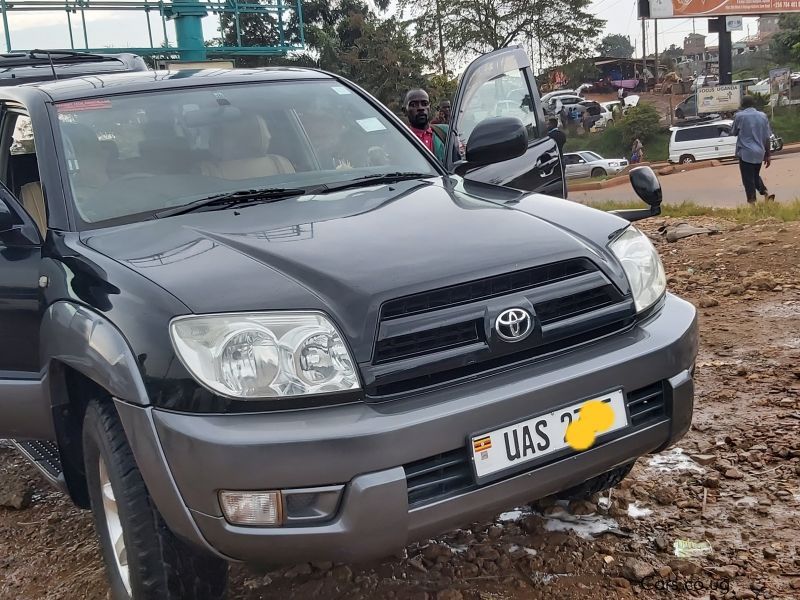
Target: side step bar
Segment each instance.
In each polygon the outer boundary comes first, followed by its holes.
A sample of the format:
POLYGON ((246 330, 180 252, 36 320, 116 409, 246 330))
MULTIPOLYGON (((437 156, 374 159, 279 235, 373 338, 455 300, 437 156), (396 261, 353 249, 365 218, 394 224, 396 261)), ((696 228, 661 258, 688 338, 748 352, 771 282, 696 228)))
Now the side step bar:
POLYGON ((29 460, 35 465, 50 482, 61 489, 65 489, 65 481, 58 447, 55 442, 47 440, 29 440, 23 441, 11 440, 15 447, 29 460))

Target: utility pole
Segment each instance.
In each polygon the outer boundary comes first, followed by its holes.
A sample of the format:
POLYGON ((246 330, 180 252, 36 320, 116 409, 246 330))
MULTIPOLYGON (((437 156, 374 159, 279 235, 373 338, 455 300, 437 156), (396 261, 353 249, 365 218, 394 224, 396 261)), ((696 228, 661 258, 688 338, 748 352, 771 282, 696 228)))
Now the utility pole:
POLYGON ((727 29, 727 24, 725 15, 718 17, 719 55, 719 83, 722 85, 730 85, 732 82, 732 41, 731 33, 727 29))
POLYGON ((646 20, 642 18, 642 77, 645 77, 644 73, 646 68, 646 20))
POLYGON ((654 19, 654 44, 655 66, 655 72, 654 74, 656 83, 658 83, 659 60, 658 45, 658 19, 654 19))

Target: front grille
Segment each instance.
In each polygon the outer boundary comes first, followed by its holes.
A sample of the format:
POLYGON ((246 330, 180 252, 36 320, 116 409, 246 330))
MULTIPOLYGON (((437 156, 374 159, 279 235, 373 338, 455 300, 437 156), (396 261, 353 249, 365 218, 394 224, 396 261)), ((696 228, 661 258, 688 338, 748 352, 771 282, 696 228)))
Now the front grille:
POLYGON ((631 392, 627 396, 627 404, 632 426, 636 427, 644 424, 648 422, 662 418, 666 416, 666 408, 663 382, 657 382, 647 387, 631 392))
POLYGON ((461 492, 474 488, 474 479, 466 447, 451 451, 405 465, 408 490, 408 499, 409 507, 417 506, 461 492))
MULTIPOLYGON (((409 507, 413 508, 428 504, 461 493, 473 490, 479 487, 475 481, 467 447, 463 447, 404 465, 407 482, 409 507)), ((628 393, 626 400, 631 420, 631 427, 635 428, 666 416, 664 382, 658 382, 648 386, 628 393)), ((531 465, 531 469, 539 468, 563 459, 563 455, 557 455, 548 460, 531 465)), ((599 445, 612 441, 615 437, 628 434, 628 430, 621 430, 599 445)))
POLYGON ((370 363, 362 365, 368 397, 378 399, 416 392, 431 386, 446 384, 566 350, 624 330, 633 324, 635 315, 632 299, 622 294, 603 272, 587 258, 575 258, 417 294, 386 302, 382 306, 378 334, 370 363), (533 333, 517 344, 504 343, 491 328, 492 321, 503 309, 526 305, 533 307, 535 326, 533 333))
POLYGON ((584 259, 574 259, 518 271, 413 295, 387 302, 382 307, 381 320, 387 320, 412 315, 488 299, 578 276, 595 270, 591 263, 584 259))
POLYGON ((380 341, 376 344, 374 363, 379 364, 394 360, 413 357, 432 352, 457 347, 482 340, 481 321, 473 320, 399 336, 380 341))
POLYGON ((615 290, 609 285, 564 297, 535 304, 536 314, 543 325, 575 316, 613 304, 615 300, 615 290))

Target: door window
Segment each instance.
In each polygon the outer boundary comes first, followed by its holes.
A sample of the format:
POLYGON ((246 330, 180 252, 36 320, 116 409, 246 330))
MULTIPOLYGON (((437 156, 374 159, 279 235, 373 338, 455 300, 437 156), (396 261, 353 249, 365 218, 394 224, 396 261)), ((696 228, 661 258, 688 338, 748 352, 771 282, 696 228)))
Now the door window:
POLYGON ((3 156, 6 164, 2 170, 3 184, 13 193, 37 225, 43 234, 47 225, 46 208, 39 172, 32 124, 30 118, 26 115, 12 110, 6 113, 6 121, 3 128, 5 139, 3 143, 3 156))
POLYGON ((484 63, 474 74, 465 89, 460 111, 456 118, 456 129, 462 144, 466 144, 472 132, 481 121, 496 117, 517 117, 526 125, 530 141, 537 139, 539 130, 533 97, 527 81, 527 68, 523 68, 511 57, 498 57, 497 61, 484 63))

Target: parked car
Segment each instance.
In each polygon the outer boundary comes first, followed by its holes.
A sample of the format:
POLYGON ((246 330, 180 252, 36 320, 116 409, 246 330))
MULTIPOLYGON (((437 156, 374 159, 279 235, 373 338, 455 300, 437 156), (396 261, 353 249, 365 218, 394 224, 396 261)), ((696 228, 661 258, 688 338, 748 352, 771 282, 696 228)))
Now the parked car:
POLYGON ((565 172, 567 178, 602 177, 612 174, 616 174, 628 167, 629 161, 625 159, 606 159, 594 152, 588 151, 579 151, 581 152, 565 153, 564 157, 565 172))
MULTIPOLYGON (((691 125, 671 128, 669 151, 669 161, 673 163, 691 163, 700 160, 730 158, 735 157, 737 137, 732 134, 733 120, 715 119, 700 121, 691 125)), ((771 151, 779 151, 784 147, 782 138, 772 133, 770 137, 770 143, 771 151)))
POLYGON ((669 146, 669 161, 673 163, 690 163, 702 160, 735 157, 736 137, 732 135, 733 120, 716 120, 714 121, 706 121, 682 127, 672 127, 669 146))
POLYGON ((546 114, 551 115, 556 115, 561 111, 562 107, 567 107, 568 109, 572 106, 577 105, 585 101, 583 97, 576 95, 557 95, 549 98, 543 106, 546 114))
POLYGON ((595 122, 594 126, 597 131, 614 125, 615 120, 613 111, 613 105, 619 103, 611 102, 613 103, 603 102, 604 103, 599 103, 600 109, 599 119, 595 122))
POLYGON ((692 94, 679 103, 676 107, 674 113, 676 118, 681 120, 698 116, 696 95, 692 94))
POLYGON ((42 81, 47 81, 98 74, 145 71, 149 68, 140 56, 128 53, 110 54, 101 54, 82 52, 33 50, 35 51, 0 54, 0 86, 12 86, 42 81))
POLYGON ((562 191, 563 173, 558 150, 541 125, 535 93, 518 107, 518 116, 484 116, 514 88, 534 89, 529 59, 519 48, 506 48, 479 58, 466 69, 456 93, 446 161, 440 163, 400 119, 364 91, 341 77, 313 70, 273 69, 109 75, 0 89, 0 130, 7 132, 0 150, 0 437, 13 439, 24 455, 81 508, 91 509, 114 599, 223 597, 228 559, 256 563, 373 560, 489 513, 552 494, 584 499, 617 484, 641 455, 660 451, 682 437, 691 425, 698 336, 695 307, 667 292, 664 267, 648 238, 628 222, 660 213, 661 187, 648 166, 631 171, 631 183, 649 207, 612 214, 525 189, 562 191), (566 429, 590 400, 610 406, 611 423, 585 451, 565 443, 566 429), (23 122, 36 141, 27 154, 11 154, 11 135, 23 122))
POLYGON ((771 90, 770 89, 770 82, 769 77, 761 80, 754 84, 748 86, 747 89, 748 93, 752 94, 769 95, 771 90))

